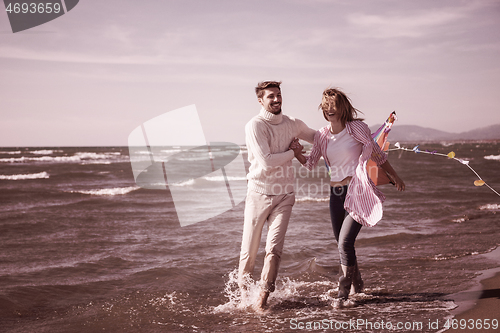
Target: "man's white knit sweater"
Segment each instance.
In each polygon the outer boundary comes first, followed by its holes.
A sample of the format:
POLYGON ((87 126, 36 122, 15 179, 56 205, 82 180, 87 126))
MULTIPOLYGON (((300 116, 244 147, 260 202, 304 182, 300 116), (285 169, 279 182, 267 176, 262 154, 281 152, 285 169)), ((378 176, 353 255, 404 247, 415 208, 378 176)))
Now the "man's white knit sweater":
POLYGON ((246 138, 246 144, 248 151, 248 159, 250 163, 249 173, 247 176, 249 189, 262 194, 271 195, 279 195, 294 192, 295 173, 292 167, 292 161, 294 157, 294 151, 289 149, 289 145, 295 137, 313 143, 315 131, 309 128, 305 123, 298 119, 284 115, 281 113, 276 115, 267 111, 263 107, 259 114, 253 118, 247 123, 245 128, 246 138))

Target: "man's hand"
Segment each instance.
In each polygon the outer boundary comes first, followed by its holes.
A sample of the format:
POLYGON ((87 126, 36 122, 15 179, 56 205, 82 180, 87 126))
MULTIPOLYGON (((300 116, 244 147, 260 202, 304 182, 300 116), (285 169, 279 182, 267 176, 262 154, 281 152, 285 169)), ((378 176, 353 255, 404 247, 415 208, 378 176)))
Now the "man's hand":
POLYGON ((297 156, 302 154, 305 153, 304 148, 300 143, 298 138, 294 138, 294 141, 293 139, 288 148, 294 151, 294 154, 297 158, 297 156))

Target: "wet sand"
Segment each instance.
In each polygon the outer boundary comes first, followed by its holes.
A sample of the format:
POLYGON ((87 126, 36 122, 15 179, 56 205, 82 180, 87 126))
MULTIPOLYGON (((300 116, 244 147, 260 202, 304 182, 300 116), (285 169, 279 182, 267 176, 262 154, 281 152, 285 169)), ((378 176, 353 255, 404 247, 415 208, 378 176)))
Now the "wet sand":
POLYGON ((458 331, 465 332, 463 331, 472 332, 497 332, 500 328, 500 273, 497 273, 495 276, 481 281, 483 288, 480 298, 476 301, 474 306, 464 312, 457 314, 454 319, 458 320, 457 321, 458 328, 448 330, 449 332, 458 331), (486 323, 493 324, 493 319, 497 319, 497 330, 492 325, 489 329, 485 329, 486 323), (460 321, 465 325, 466 322, 466 328, 460 326, 460 321), (482 324, 483 328, 479 328, 478 324, 482 324))

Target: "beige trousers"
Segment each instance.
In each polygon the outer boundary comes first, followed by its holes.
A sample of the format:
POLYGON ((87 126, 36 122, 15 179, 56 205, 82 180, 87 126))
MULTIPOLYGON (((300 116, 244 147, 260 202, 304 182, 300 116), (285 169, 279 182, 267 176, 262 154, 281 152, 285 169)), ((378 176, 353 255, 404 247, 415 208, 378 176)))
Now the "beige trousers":
POLYGON ((295 193, 279 195, 265 195, 249 190, 247 194, 244 215, 244 224, 239 266, 239 284, 242 289, 245 285, 244 276, 248 275, 252 276, 264 224, 268 221, 268 231, 265 250, 266 252, 263 269, 261 275, 261 286, 263 290, 270 292, 274 291, 286 233, 293 206, 295 202, 295 193))

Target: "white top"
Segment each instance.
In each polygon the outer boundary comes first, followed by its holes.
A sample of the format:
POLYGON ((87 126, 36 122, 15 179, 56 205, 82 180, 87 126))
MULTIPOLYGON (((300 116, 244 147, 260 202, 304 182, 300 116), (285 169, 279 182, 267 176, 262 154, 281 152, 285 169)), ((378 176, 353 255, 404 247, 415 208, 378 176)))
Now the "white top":
POLYGON ((362 152, 363 145, 350 136, 345 127, 339 134, 330 134, 330 138, 328 139, 327 150, 327 157, 330 162, 331 182, 339 182, 348 177, 355 176, 356 168, 359 162, 359 158, 362 152))
MULTIPOLYGON (((371 132, 367 124, 359 120, 354 120, 345 124, 348 134, 363 145, 356 172, 352 179, 348 188, 344 205, 345 210, 360 224, 371 227, 375 225, 381 220, 383 213, 382 203, 385 201, 385 197, 381 191, 375 185, 367 174, 366 163, 371 158, 379 167, 387 161, 387 154, 383 152, 377 143, 372 139, 371 132)), ((317 165, 321 155, 329 165, 333 162, 329 160, 327 153, 328 144, 331 138, 330 127, 329 125, 320 129, 315 136, 311 153, 307 158, 307 163, 303 165, 310 171, 317 165)))

